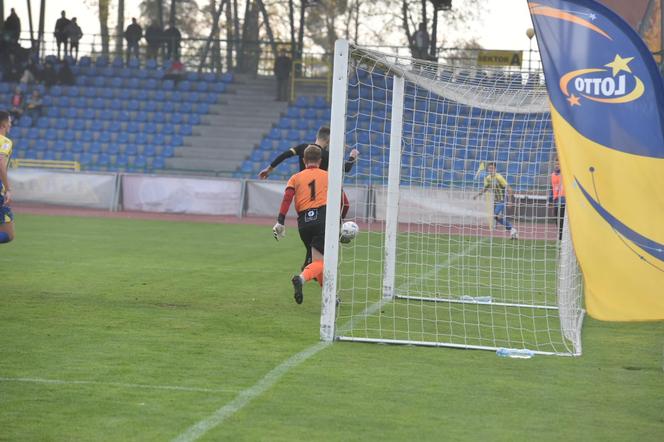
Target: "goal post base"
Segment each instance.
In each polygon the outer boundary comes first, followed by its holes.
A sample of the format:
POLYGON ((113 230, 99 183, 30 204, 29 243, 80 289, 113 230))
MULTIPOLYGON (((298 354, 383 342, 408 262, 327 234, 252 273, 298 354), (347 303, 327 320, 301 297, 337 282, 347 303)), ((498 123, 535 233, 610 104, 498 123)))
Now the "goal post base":
MULTIPOLYGON (((365 338, 341 336, 337 336, 334 340, 348 342, 371 343, 378 344, 401 345, 413 346, 434 347, 457 348, 455 349, 475 350, 496 351, 502 347, 492 346, 486 346, 466 344, 459 344, 439 342, 429 341, 403 340, 393 339, 365 338)), ((581 354, 563 353, 551 352, 536 350, 530 350, 535 355, 545 355, 549 356, 553 355, 564 356, 578 356, 581 354)))

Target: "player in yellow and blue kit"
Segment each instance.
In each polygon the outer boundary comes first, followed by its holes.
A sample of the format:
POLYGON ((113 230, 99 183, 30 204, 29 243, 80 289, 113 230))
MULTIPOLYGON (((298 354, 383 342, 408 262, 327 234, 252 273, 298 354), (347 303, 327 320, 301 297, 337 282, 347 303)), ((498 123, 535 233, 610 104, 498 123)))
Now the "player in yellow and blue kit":
POLYGON ((506 180, 502 175, 496 172, 496 164, 492 162, 487 164, 486 171, 486 175, 484 178, 484 188, 472 198, 475 199, 488 191, 493 192, 494 209, 493 212, 495 221, 500 224, 504 225, 506 230, 510 233, 512 239, 518 239, 517 231, 506 218, 506 204, 513 196, 513 192, 506 180))
POLYGON ((11 125, 11 119, 9 113, 5 111, 0 111, 0 243, 7 243, 14 239, 13 214, 9 206, 11 202, 11 190, 7 174, 9 162, 12 152, 12 141, 7 138, 11 125))

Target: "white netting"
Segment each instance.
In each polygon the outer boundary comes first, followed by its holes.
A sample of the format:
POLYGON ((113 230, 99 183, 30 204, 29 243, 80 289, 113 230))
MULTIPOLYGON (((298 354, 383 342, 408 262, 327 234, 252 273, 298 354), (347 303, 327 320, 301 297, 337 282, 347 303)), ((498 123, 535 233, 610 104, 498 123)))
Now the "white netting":
POLYGON ((347 147, 359 149, 361 156, 354 170, 345 176, 344 184, 368 189, 367 205, 355 211, 361 234, 349 245, 340 248, 337 292, 342 301, 337 311, 337 338, 345 339, 455 346, 471 348, 527 348, 541 353, 580 354, 581 282, 570 240, 558 241, 558 229, 547 197, 554 147, 546 93, 539 74, 515 71, 449 67, 376 53, 351 46, 347 83, 345 134, 347 147), (395 159, 400 162, 400 175, 393 188, 398 192, 398 231, 395 242, 386 241, 388 178, 392 122, 394 77, 404 78, 403 100, 393 106, 403 106, 401 143, 395 159), (496 227, 493 214, 500 197, 492 188, 476 200, 472 198, 482 190, 490 162, 507 181, 515 194, 496 227), (389 256, 395 256, 393 284, 390 274, 389 256), (383 289, 393 286, 393 293, 383 289))

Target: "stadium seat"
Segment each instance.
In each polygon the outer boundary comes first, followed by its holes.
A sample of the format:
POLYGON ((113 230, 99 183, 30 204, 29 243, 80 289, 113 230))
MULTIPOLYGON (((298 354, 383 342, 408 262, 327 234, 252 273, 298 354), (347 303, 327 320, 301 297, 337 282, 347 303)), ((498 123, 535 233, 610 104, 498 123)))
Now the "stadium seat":
POLYGON ((162 169, 165 167, 165 162, 164 158, 160 157, 155 157, 152 162, 152 168, 153 170, 162 169))
POLYGON ((136 144, 127 144, 124 150, 124 154, 130 156, 128 155, 132 155, 134 156, 138 154, 138 148, 136 144))

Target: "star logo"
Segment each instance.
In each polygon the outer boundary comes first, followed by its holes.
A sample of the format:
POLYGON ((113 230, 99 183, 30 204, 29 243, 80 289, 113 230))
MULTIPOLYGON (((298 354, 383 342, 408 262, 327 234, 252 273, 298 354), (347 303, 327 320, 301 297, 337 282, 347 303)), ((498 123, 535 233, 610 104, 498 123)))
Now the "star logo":
POLYGON ((615 76, 622 71, 627 71, 625 72, 631 73, 632 72, 628 64, 630 62, 635 58, 633 57, 622 58, 620 55, 616 54, 614 60, 609 63, 603 66, 612 68, 612 76, 616 77, 615 76))
POLYGON ((573 94, 571 94, 567 99, 567 100, 572 107, 575 106, 580 106, 580 104, 579 97, 578 97, 573 94))

